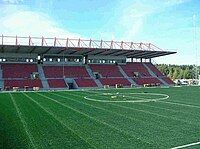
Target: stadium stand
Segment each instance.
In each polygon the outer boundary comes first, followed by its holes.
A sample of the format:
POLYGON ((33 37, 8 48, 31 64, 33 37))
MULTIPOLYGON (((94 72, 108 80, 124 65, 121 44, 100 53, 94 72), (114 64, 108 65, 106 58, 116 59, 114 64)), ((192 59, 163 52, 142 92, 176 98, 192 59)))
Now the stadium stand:
POLYGON ((5 63, 1 65, 2 71, 2 76, 4 80, 4 88, 10 88, 17 87, 22 89, 22 88, 24 89, 25 87, 30 88, 36 87, 43 88, 41 81, 39 78, 33 78, 33 74, 36 73, 38 73, 37 66, 36 64, 31 64, 11 63, 5 63))
POLYGON ((133 78, 133 79, 138 85, 151 84, 158 84, 156 83, 163 84, 156 78, 152 78, 154 77, 150 78, 133 78))
POLYGON ((122 84, 124 86, 129 86, 132 84, 125 78, 101 78, 100 80, 103 85, 115 86, 117 84, 122 84))
MULTIPOLYGON (((98 80, 104 85, 115 86, 116 84, 120 84, 124 86, 131 86, 130 80, 129 82, 128 79, 132 79, 137 85, 152 84, 164 84, 158 79, 162 79, 170 85, 174 84, 172 80, 162 74, 154 65, 150 63, 145 63, 159 78, 150 75, 148 71, 141 63, 137 62, 138 63, 128 63, 124 65, 120 65, 129 78, 124 78, 119 69, 116 65, 112 64, 89 64, 92 74, 97 72, 102 76, 98 80), (139 74, 138 76, 135 76, 135 72, 139 74)), ((65 78, 70 78, 74 79, 79 88, 86 87, 98 87, 95 81, 88 73, 84 65, 82 66, 48 66, 46 65, 42 67, 46 78, 50 88, 68 88, 67 84, 63 78, 63 71, 65 78)), ((11 87, 9 88, 15 87, 24 88, 25 86, 32 87, 37 86, 41 88, 43 87, 40 79, 31 79, 31 74, 38 71, 36 64, 2 64, 1 68, 3 71, 4 87, 11 87)))
POLYGON ((90 87, 116 86, 117 85, 129 87, 132 86, 142 86, 145 84, 150 84, 173 85, 173 81, 169 78, 161 73, 151 62, 152 58, 173 54, 177 52, 165 51, 150 43, 143 43, 123 42, 96 40, 68 39, 52 38, 25 37, 13 36, 2 36, 0 38, 0 54, 0 88, 10 88, 17 87, 22 89, 27 88, 32 88, 36 87, 44 89, 58 89, 62 88, 71 89, 90 87), (23 44, 19 42, 23 40, 23 44), (9 42, 14 41, 16 42, 9 42))
POLYGON ((75 79, 76 83, 77 83, 78 87, 97 87, 97 85, 93 79, 89 79, 77 78, 79 79, 75 79))
POLYGON ((31 74, 34 72, 38 72, 37 67, 37 65, 33 64, 20 64, 14 63, 16 64, 2 64, 2 66, 1 66, 3 70, 3 78, 31 78, 31 74))
POLYGON ((46 78, 62 78, 63 76, 63 75, 67 78, 73 78, 86 77, 90 77, 86 70, 87 69, 83 66, 63 66, 65 67, 61 66, 43 66, 44 72, 46 78))
POLYGON ((151 63, 145 63, 158 77, 161 76, 165 76, 151 63))
POLYGON ((97 72, 103 77, 123 77, 118 68, 115 64, 90 64, 90 68, 91 68, 93 72, 97 72))
POLYGON ((161 78, 170 85, 174 85, 174 82, 169 78, 165 76, 161 78))
POLYGON ((136 76, 138 72, 138 76, 143 77, 151 77, 151 76, 148 71, 142 64, 143 63, 136 62, 134 63, 128 63, 125 65, 121 65, 122 68, 126 74, 130 77, 138 77, 136 76))
POLYGON ((48 83, 50 88, 66 88, 67 86, 64 80, 65 79, 48 79, 48 83))
POLYGON ((37 79, 33 80, 29 79, 15 79, 9 80, 5 79, 4 82, 5 89, 6 88, 10 88, 17 87, 21 88, 21 89, 26 87, 29 88, 38 87, 42 88, 42 85, 41 80, 37 79))

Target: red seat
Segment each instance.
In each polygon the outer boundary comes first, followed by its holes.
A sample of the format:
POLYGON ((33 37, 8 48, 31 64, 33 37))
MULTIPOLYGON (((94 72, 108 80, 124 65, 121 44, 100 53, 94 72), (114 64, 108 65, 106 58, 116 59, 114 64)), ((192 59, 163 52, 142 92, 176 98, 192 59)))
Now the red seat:
POLYGON ((77 83, 78 87, 97 87, 97 85, 93 79, 84 79, 78 78, 80 79, 75 79, 76 83, 77 83))
POLYGON ((133 79, 138 85, 151 84, 157 84, 155 83, 163 84, 156 78, 152 78, 154 77, 150 78, 133 78, 133 79))
POLYGON ((121 65, 121 66, 124 71, 129 77, 133 77, 134 76, 134 72, 138 72, 141 77, 151 77, 151 76, 148 71, 143 65, 142 63, 136 62, 134 63, 128 63, 125 65, 121 65))
POLYGON ((3 70, 3 78, 30 78, 31 74, 34 72, 38 72, 37 65, 33 64, 2 64, 2 66, 1 66, 3 70))
POLYGON ((90 68, 91 68, 93 72, 97 72, 103 76, 101 77, 123 77, 117 66, 112 64, 90 64, 90 68))
POLYGON ((127 79, 123 78, 101 78, 100 80, 103 85, 115 86, 117 84, 122 84, 124 86, 130 86, 131 84, 127 79))
POLYGON ((64 79, 48 79, 49 87, 52 88, 66 88, 67 87, 65 82, 64 79))
POLYGON ((33 80, 28 79, 24 80, 4 80, 4 87, 11 87, 11 88, 15 87, 24 88, 26 86, 30 87, 28 88, 38 87, 42 88, 42 85, 41 80, 37 79, 33 80))
POLYGON ((151 63, 145 63, 154 73, 155 74, 158 76, 165 76, 151 63))
POLYGON ((67 78, 85 77, 90 77, 86 70, 87 69, 83 66, 63 66, 65 67, 59 66, 43 66, 45 76, 47 77, 45 78, 62 78, 63 76, 63 75, 67 78))
POLYGON ((162 79, 167 83, 170 85, 173 85, 174 83, 170 78, 166 77, 162 77, 161 79, 162 79))

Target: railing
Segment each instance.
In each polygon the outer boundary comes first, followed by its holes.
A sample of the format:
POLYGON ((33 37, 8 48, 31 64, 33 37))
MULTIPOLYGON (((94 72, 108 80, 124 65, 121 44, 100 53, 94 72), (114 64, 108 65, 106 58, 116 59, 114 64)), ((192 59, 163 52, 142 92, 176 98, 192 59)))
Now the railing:
POLYGON ((77 39, 63 38, 56 38, 34 37, 28 37, 10 36, 6 36, 2 35, 1 37, 0 35, 0 45, 6 45, 25 46, 47 46, 52 47, 79 48, 85 48, 104 49, 116 49, 135 50, 162 51, 164 51, 163 50, 156 46, 150 43, 140 43, 128 42, 120 41, 122 42, 116 41, 112 41, 94 40, 90 39, 90 40, 77 39))

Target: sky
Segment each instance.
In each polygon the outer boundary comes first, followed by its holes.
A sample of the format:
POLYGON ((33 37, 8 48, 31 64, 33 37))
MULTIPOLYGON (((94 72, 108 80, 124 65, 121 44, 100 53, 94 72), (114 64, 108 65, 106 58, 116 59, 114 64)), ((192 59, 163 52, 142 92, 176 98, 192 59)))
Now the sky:
POLYGON ((176 54, 153 59, 155 63, 177 64, 196 64, 200 65, 200 0, 0 0, 0 34, 7 35, 49 37, 55 37, 91 39, 97 39, 122 41, 143 42, 152 43, 164 50, 175 51, 178 53, 176 54), (196 26, 196 37, 194 33, 194 26, 196 26))

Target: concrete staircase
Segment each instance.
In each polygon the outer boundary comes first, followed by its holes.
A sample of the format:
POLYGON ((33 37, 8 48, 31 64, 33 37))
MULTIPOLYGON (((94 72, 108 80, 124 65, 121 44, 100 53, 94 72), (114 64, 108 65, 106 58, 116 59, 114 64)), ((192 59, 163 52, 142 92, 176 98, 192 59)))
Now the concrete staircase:
POLYGON ((3 89, 4 87, 3 72, 3 70, 2 70, 0 65, 0 88, 3 89))
POLYGON ((44 72, 42 67, 43 66, 39 64, 37 65, 40 78, 44 89, 49 89, 50 88, 47 80, 45 77, 44 72))
POLYGON ((138 86, 136 82, 132 81, 134 80, 127 76, 127 75, 124 71, 121 66, 118 65, 118 68, 121 73, 123 76, 125 78, 132 84, 135 86, 138 86))
POLYGON ((75 80, 71 78, 64 78, 64 80, 66 84, 68 87, 69 89, 68 83, 73 83, 75 89, 79 88, 75 80))
POLYGON ((86 66, 85 66, 87 71, 90 76, 95 82, 99 88, 102 88, 103 86, 101 82, 97 79, 95 77, 91 69, 87 64, 86 66))
POLYGON ((157 76, 145 63, 142 63, 143 65, 148 71, 151 76, 156 78, 166 86, 169 86, 169 84, 162 79, 157 76))

